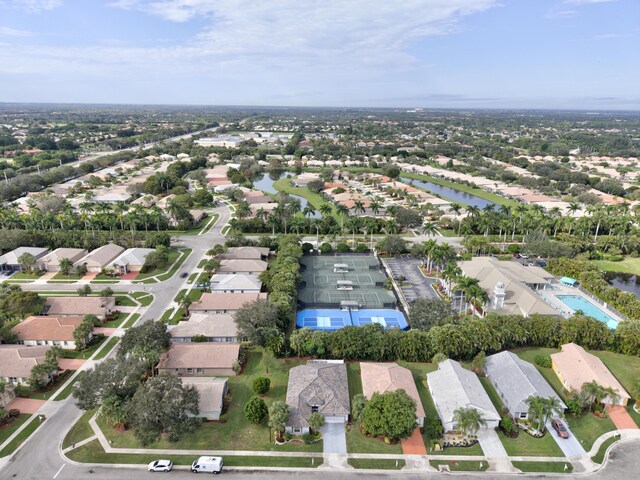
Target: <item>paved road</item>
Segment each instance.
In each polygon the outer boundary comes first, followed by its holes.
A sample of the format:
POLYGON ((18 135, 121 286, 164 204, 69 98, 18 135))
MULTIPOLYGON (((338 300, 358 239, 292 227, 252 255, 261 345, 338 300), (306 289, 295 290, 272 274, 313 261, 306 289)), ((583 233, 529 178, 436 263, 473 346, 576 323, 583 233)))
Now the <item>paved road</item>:
MULTIPOLYGON (((151 474, 139 468, 93 467, 64 463, 59 454, 51 455, 44 453, 53 450, 40 436, 35 436, 23 450, 17 455, 15 460, 0 476, 3 480, 13 478, 21 480, 84 480, 88 479, 99 480, 140 480, 140 478, 157 478, 153 475, 162 475, 161 478, 184 479, 193 479, 193 474, 184 470, 177 470, 168 474, 151 474)), ((511 474, 499 475, 457 474, 423 473, 390 471, 373 474, 366 473, 322 470, 316 471, 292 472, 224 472, 224 478, 238 479, 269 480, 307 479, 312 480, 337 480, 347 478, 356 479, 398 477, 409 480, 417 480, 450 478, 456 480, 503 478, 511 479, 522 478, 541 478, 544 474, 511 474)), ((582 477, 589 480, 614 480, 634 478, 640 467, 640 457, 637 453, 640 446, 640 441, 625 442, 615 447, 607 464, 602 470, 582 477)), ((55 417, 48 421, 53 425, 55 417)), ((65 423, 60 420, 59 425, 65 423)))
MULTIPOLYGON (((43 412, 47 419, 39 430, 30 437, 27 444, 3 467, 0 462, 0 479, 54 479, 71 478, 84 479, 88 478, 87 468, 65 463, 59 453, 58 448, 63 437, 82 412, 75 406, 72 396, 62 402, 51 402, 45 404, 43 412)), ((223 243, 225 239, 221 231, 230 218, 230 209, 224 205, 213 210, 219 214, 219 219, 211 229, 203 235, 183 236, 177 238, 179 245, 191 248, 193 251, 173 277, 161 283, 145 285, 122 285, 116 284, 108 285, 115 291, 148 291, 154 295, 154 300, 136 324, 148 319, 158 320, 180 290, 187 287, 187 278, 180 278, 180 273, 184 271, 191 272, 202 259, 210 248, 217 243, 223 243)), ((72 291, 77 290, 77 285, 51 284, 41 285, 22 284, 23 289, 39 290, 72 291)), ((119 470, 104 470, 110 472, 111 478, 119 478, 119 470)), ((130 470, 139 476, 140 471, 130 470)))

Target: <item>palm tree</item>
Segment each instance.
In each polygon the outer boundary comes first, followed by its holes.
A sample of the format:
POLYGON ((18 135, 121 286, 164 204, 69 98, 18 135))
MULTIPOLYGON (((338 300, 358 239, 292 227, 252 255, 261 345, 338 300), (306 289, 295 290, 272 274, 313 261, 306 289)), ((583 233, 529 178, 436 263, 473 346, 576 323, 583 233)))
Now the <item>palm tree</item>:
POLYGON ((73 262, 68 258, 62 258, 60 262, 60 271, 64 274, 62 275, 68 276, 70 273, 71 269, 73 266, 73 262))
POLYGON ((369 206, 369 207, 374 214, 374 215, 378 215, 380 211, 380 203, 376 200, 372 200, 369 206))
POLYGON ((465 293, 467 297, 472 305, 472 316, 475 316, 476 312, 476 306, 479 302, 483 306, 489 299, 489 297, 485 290, 476 284, 469 287, 465 293))
POLYGON ((365 211, 364 203, 362 201, 358 200, 356 200, 355 202, 354 200, 354 205, 353 210, 355 214, 362 213, 366 212, 365 211))
POLYGON ((349 212, 349 210, 346 206, 342 204, 338 204, 336 208, 337 213, 341 216, 341 229, 344 229, 344 222, 345 216, 347 216, 349 212))
POLYGON ((319 208, 319 210, 323 217, 325 217, 331 214, 332 210, 331 206, 327 203, 323 203, 319 208))
POLYGON ((303 210, 303 216, 311 218, 316 212, 316 210, 309 202, 303 210))
POLYGON ((458 430, 461 430, 466 435, 475 435, 481 427, 486 427, 487 423, 481 413, 476 409, 471 407, 467 408, 461 408, 463 407, 455 409, 453 420, 457 425, 458 430))
POLYGON ((530 396, 524 402, 529 406, 528 415, 532 423, 535 422, 537 426, 537 430, 544 433, 546 423, 552 416, 561 414, 563 410, 560 400, 554 396, 550 397, 530 396))
POLYGON ((428 236, 434 235, 435 236, 438 232, 436 224, 433 222, 426 221, 428 222, 424 222, 423 226, 422 227, 422 233, 428 236))
POLYGON ((442 272, 442 277, 447 283, 447 295, 451 296, 452 285, 457 278, 462 274, 462 269, 453 261, 448 263, 445 267, 442 272))

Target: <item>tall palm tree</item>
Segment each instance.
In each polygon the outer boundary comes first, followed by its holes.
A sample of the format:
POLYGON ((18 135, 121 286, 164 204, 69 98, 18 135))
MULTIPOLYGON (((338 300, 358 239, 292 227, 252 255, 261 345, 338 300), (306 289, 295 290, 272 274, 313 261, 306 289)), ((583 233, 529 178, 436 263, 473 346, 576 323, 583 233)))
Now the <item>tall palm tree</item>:
POLYGON ((316 209, 309 203, 308 203, 303 210, 303 216, 311 218, 316 213, 316 209))
POLYGON ((366 212, 365 211, 364 203, 362 201, 358 200, 356 200, 355 202, 354 200, 354 205, 353 210, 355 214, 362 213, 366 212))
POLYGON ((456 408, 454 412, 454 422, 457 424, 457 428, 465 433, 465 435, 475 435, 481 427, 486 427, 487 423, 481 413, 476 409, 472 407, 464 408, 456 408))
POLYGON ((319 208, 319 210, 323 217, 329 216, 331 214, 332 210, 331 206, 327 203, 323 203, 319 208))
POLYGON ((434 222, 427 221, 423 223, 422 229, 422 233, 428 236, 434 235, 432 236, 434 236, 438 233, 437 226, 434 222))
POLYGON ((379 201, 375 200, 374 200, 370 203, 369 207, 374 214, 374 215, 378 215, 379 214, 381 205, 380 205, 379 201))
POLYGON ((485 290, 476 284, 469 287, 465 293, 467 297, 472 305, 472 316, 475 316, 476 312, 476 308, 475 305, 479 303, 484 306, 489 299, 489 297, 485 290))

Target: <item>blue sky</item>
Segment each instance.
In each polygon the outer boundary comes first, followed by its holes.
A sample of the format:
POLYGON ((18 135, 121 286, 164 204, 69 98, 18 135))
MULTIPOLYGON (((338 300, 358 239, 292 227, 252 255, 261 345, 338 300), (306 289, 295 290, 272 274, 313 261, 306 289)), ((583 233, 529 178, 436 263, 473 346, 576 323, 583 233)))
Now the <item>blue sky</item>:
POLYGON ((498 108, 640 109, 640 0, 155 0, 0 0, 0 102, 50 102, 327 106, 498 108))

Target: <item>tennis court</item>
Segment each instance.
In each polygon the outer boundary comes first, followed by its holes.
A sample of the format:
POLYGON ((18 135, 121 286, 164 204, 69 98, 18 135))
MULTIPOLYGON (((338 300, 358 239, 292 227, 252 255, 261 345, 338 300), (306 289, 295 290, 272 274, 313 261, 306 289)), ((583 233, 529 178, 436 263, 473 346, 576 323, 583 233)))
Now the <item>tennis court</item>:
POLYGON ((371 256, 342 256, 306 256, 301 259, 301 280, 298 291, 298 304, 300 309, 310 308, 323 309, 338 309, 343 301, 357 302, 359 308, 370 308, 374 309, 395 308, 396 304, 395 295, 384 287, 387 280, 386 275, 381 271, 378 260, 371 256))
POLYGON ((332 331, 337 330, 346 326, 361 326, 369 324, 377 324, 389 329, 395 328, 404 329, 408 328, 407 321, 402 312, 391 309, 368 309, 356 311, 344 311, 336 309, 306 309, 297 313, 296 324, 298 328, 309 328, 319 330, 332 331))

